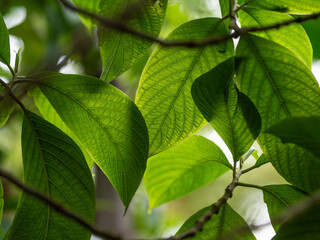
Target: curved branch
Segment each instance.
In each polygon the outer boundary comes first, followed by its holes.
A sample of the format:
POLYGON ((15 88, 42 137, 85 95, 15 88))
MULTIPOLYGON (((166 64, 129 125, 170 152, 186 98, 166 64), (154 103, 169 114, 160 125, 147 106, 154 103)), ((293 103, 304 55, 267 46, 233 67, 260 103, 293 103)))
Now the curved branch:
POLYGON ((299 23, 313 19, 316 19, 320 17, 320 12, 314 13, 307 16, 300 17, 282 22, 263 27, 248 27, 240 28, 233 32, 234 33, 214 37, 203 40, 186 40, 170 41, 155 37, 139 30, 133 28, 121 22, 95 14, 86 10, 77 7, 66 0, 57 0, 67 8, 73 11, 87 16, 99 22, 106 27, 130 34, 144 39, 153 42, 157 43, 165 47, 183 46, 191 48, 198 47, 203 47, 209 45, 216 45, 226 41, 230 39, 237 38, 252 32, 258 32, 273 29, 277 29, 283 26, 286 26, 295 23, 299 23))
POLYGON ((105 231, 101 230, 78 215, 72 212, 54 200, 47 196, 42 194, 32 187, 29 186, 24 183, 18 179, 10 173, 2 169, 0 169, 0 176, 6 179, 10 182, 18 187, 26 193, 35 197, 42 201, 44 203, 49 205, 59 213, 75 221, 91 232, 95 235, 102 238, 102 239, 111 240, 121 240, 121 238, 120 237, 105 231))

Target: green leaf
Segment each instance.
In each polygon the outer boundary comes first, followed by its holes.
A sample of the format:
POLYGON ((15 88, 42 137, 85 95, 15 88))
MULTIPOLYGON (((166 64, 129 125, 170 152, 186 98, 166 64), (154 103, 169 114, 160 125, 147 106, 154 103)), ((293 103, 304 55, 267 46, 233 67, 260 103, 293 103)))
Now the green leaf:
POLYGON ((276 236, 272 240, 288 240, 286 239, 295 240, 311 240, 320 239, 320 205, 318 204, 296 218, 283 224, 279 229, 276 236))
POLYGON ((152 157, 148 161, 147 168, 144 179, 146 188, 149 198, 150 209, 158 206, 166 202, 176 199, 189 193, 212 181, 227 171, 227 170, 232 168, 221 149, 215 144, 209 140, 201 136, 193 136, 188 140, 175 147, 174 147, 152 157))
POLYGON ((293 187, 289 185, 270 185, 262 187, 263 191, 264 201, 267 204, 268 210, 269 215, 273 226, 276 231, 277 231, 281 223, 277 223, 273 222, 273 220, 286 210, 286 209, 292 205, 293 205, 298 202, 306 196, 304 193, 293 187))
POLYGON ((2 16, 0 12, 0 61, 8 65, 10 64, 10 53, 9 36, 8 31, 6 25, 2 16))
POLYGON ((52 74, 41 78, 40 89, 48 99, 61 118, 87 150, 90 155, 107 176, 127 208, 133 196, 141 181, 145 170, 148 153, 148 138, 147 129, 143 118, 140 112, 133 102, 119 90, 107 83, 98 79, 89 76, 75 75, 52 74))
MULTIPOLYGON (((156 154, 182 141, 192 135, 205 125, 205 120, 193 102, 191 94, 191 87, 194 80, 201 75, 214 67, 221 62, 233 56, 234 52, 232 40, 219 45, 190 49, 183 47, 168 48, 159 46, 155 50, 150 57, 141 77, 136 99, 137 104, 145 118, 148 127, 150 139, 150 155, 156 154)), ((167 39, 173 40, 198 39, 205 39, 211 36, 228 33, 224 25, 215 18, 204 18, 191 21, 181 25, 171 33, 167 39)))
MULTIPOLYGON (((221 11, 221 16, 224 17, 228 15, 230 11, 230 0, 219 0, 220 7, 221 11)), ((228 18, 224 21, 227 28, 228 30, 229 28, 230 22, 230 18, 228 18)))
MULTIPOLYGON (((100 0, 89 0, 91 1, 85 0, 72 0, 76 6, 81 8, 89 12, 97 14, 99 12, 99 8, 100 0)), ((96 25, 94 21, 90 17, 86 16, 80 15, 80 17, 84 23, 88 28, 91 31, 95 24, 96 25)))
MULTIPOLYGON (((22 128, 22 150, 24 170, 24 179, 26 183, 32 186, 40 192, 56 200, 74 212, 91 222, 94 222, 95 208, 95 192, 91 173, 88 168, 83 155, 75 143, 66 135, 53 125, 36 115, 26 110, 22 128)), ((80 225, 57 212, 39 200, 27 194, 22 193, 15 217, 10 229, 5 238, 8 239, 90 239, 91 233, 89 232, 80 225)))
MULTIPOLYGON (((103 80, 110 81, 114 79, 134 65, 134 64, 139 58, 143 56, 146 51, 152 44, 152 42, 135 36, 118 31, 108 29, 98 23, 99 46, 103 63, 103 72, 101 77, 103 80)), ((141 0, 118 0, 116 1, 100 1, 100 10, 102 15, 116 19, 120 17, 126 18, 128 14, 130 17, 127 24, 131 27, 156 37, 159 35, 164 18, 167 4, 167 0, 161 0, 157 1, 153 0, 149 0, 143 1, 143 6, 141 6, 141 0), (142 7, 142 8, 134 10, 138 6, 142 7)))
POLYGON ((255 168, 261 167, 261 166, 270 162, 268 158, 267 158, 265 154, 262 154, 258 159, 255 164, 255 166, 254 164, 255 168))
POLYGON ((47 99, 38 87, 29 90, 28 94, 32 97, 34 101, 36 106, 43 117, 43 118, 57 127, 71 138, 80 148, 86 159, 88 165, 90 169, 93 165, 93 162, 94 163, 92 158, 87 151, 81 144, 81 143, 63 121, 47 99))
POLYGON ((249 2, 248 0, 248 5, 260 7, 275 11, 285 12, 299 14, 308 14, 320 11, 320 7, 319 0, 262 0, 264 1, 258 0, 250 0, 249 2))
MULTIPOLYGON (((287 117, 294 116, 307 116, 320 114, 320 90, 318 84, 307 65, 300 61, 293 52, 272 41, 259 37, 251 35, 247 35, 246 37, 242 37, 238 45, 236 55, 240 60, 237 70, 237 77, 239 89, 249 97, 257 108, 260 114, 262 121, 262 132, 271 126, 287 117)), ((289 182, 306 191, 311 191, 320 187, 320 161, 306 151, 291 144, 282 144, 279 139, 269 134, 262 133, 258 139, 259 144, 269 160, 281 175, 289 182)))
MULTIPOLYGON (((10 115, 14 109, 14 102, 8 95, 6 98, 1 101, 0 102, 0 128, 5 124, 10 116, 10 115)), ((0 93, 2 93, 4 88, 1 85, 0 88, 0 93)))
POLYGON ((210 123, 227 145, 233 155, 234 161, 238 161, 243 154, 247 152, 259 134, 261 127, 261 120, 258 112, 248 97, 237 91, 236 86, 233 80, 233 68, 234 70, 233 58, 230 58, 203 75, 196 79, 192 87, 192 96, 198 108, 207 121, 210 123))
POLYGON ((4 204, 4 197, 3 186, 1 180, 0 181, 0 224, 1 224, 3 212, 4 204))
MULTIPOLYGON (((264 38, 269 39, 287 48, 298 55, 311 69, 312 64, 313 50, 308 36, 303 28, 300 24, 291 24, 291 25, 282 27, 278 29, 273 29, 265 31, 255 33, 253 34, 264 38)), ((283 13, 279 13, 271 11, 252 8, 246 7, 241 9, 238 13, 240 22, 242 27, 258 27, 269 26, 278 23, 293 19, 289 14, 283 13)))
MULTIPOLYGON (((228 203, 223 205, 218 214, 213 215, 211 219, 205 224, 203 230, 197 233, 195 237, 189 239, 196 240, 207 240, 220 239, 230 234, 238 240, 247 240, 256 239, 253 234, 249 229, 249 227, 243 218, 236 212, 230 207, 228 203), (239 228, 241 226, 247 226, 249 230, 242 234, 236 233, 233 236, 232 232, 239 228)), ((179 230, 176 235, 182 234, 184 232, 190 229, 195 225, 196 221, 202 217, 204 213, 206 213, 210 208, 210 206, 199 211, 193 215, 188 219, 186 221, 179 230)))
POLYGON ((293 143, 301 147, 306 149, 312 153, 320 159, 320 116, 313 116, 311 117, 294 117, 288 118, 272 126, 268 129, 265 132, 273 135, 281 139, 282 143, 293 143))

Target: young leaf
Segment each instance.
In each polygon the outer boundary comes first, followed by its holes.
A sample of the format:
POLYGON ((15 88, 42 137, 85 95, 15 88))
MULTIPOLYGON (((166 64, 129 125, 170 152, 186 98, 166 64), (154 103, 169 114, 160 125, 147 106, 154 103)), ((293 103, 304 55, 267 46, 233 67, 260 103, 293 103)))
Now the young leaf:
MULTIPOLYGON (((6 123, 8 119, 14 108, 14 102, 8 95, 6 98, 1 101, 0 102, 0 128, 6 123)), ((0 93, 4 92, 3 91, 3 87, 1 85, 0 87, 0 93)))
MULTIPOLYGON (((253 34, 274 41, 287 48, 298 55, 311 69, 313 53, 312 46, 309 39, 307 34, 304 29, 300 24, 292 24, 278 29, 273 29, 265 31, 255 33, 253 34)), ((279 13, 271 11, 247 7, 243 7, 238 13, 241 26, 246 27, 253 27, 269 26, 278 23, 293 19, 289 14, 283 13, 279 13)))
POLYGON ((93 77, 78 75, 51 74, 47 76, 43 76, 40 81, 40 88, 51 104, 68 127, 79 140, 87 150, 90 155, 107 176, 118 193, 124 204, 127 208, 140 183, 145 170, 148 153, 148 135, 146 126, 143 117, 138 109, 131 100, 120 91, 111 85, 93 77))
POLYGON ((295 240, 311 240, 320 239, 320 205, 318 204, 296 218, 283 224, 279 229, 276 236, 272 240, 288 240, 286 239, 295 240))
POLYGON ((8 31, 6 25, 2 16, 0 12, 0 61, 8 65, 10 64, 10 53, 9 36, 8 31))
POLYGON ((283 143, 293 143, 301 147, 306 149, 312 153, 320 159, 320 116, 313 116, 311 117, 294 117, 288 118, 272 126, 268 129, 265 132, 273 135, 280 138, 283 143))
MULTIPOLYGON (((221 11, 221 16, 223 17, 227 16, 230 12, 230 0, 219 0, 220 7, 221 11)), ((230 18, 228 18, 224 21, 227 28, 228 30, 229 28, 230 22, 230 18)))
MULTIPOLYGON (((223 205, 218 214, 213 215, 211 219, 205 224, 203 230, 198 232, 195 236, 189 239, 196 240, 207 240, 220 239, 226 236, 233 236, 233 238, 229 238, 227 239, 247 240, 256 239, 253 234, 249 229, 249 227, 243 218, 236 212, 230 207, 228 203, 223 205), (231 233, 234 231, 240 227, 238 226, 247 226, 249 230, 242 234, 237 232, 231 233)), ((210 209, 210 206, 199 211, 193 215, 188 219, 186 221, 179 230, 176 235, 182 234, 184 232, 192 228, 195 224, 198 219, 200 219, 202 215, 210 209)))
POLYGON ((270 162, 268 158, 267 158, 265 154, 262 154, 258 159, 255 164, 255 166, 254 164, 255 168, 261 167, 261 166, 270 162))
MULTIPOLYGON (((91 173, 88 168, 85 160, 81 151, 71 139, 57 128, 48 122, 33 113, 26 111, 23 122, 22 131, 22 148, 24 171, 24 179, 26 183, 32 186, 42 193, 47 195, 54 199, 89 221, 93 223, 95 212, 95 192, 91 173)), ((57 212, 42 202, 27 194, 22 193, 15 217, 10 229, 5 238, 8 239, 90 239, 90 233, 80 225, 57 212)))
MULTIPOLYGON (((262 120, 262 131, 267 129, 277 122, 287 117, 294 116, 307 116, 320 114, 320 90, 317 82, 308 67, 296 57, 294 53, 280 45, 272 41, 259 37, 250 35, 241 38, 237 48, 236 56, 240 59, 237 71, 237 77, 239 89, 249 97, 258 109, 262 120)), ((305 191, 311 191, 320 187, 320 161, 303 149, 299 148, 294 145, 282 144, 276 137, 264 133, 257 139, 264 153, 277 170, 288 182, 292 183, 305 191)))
POLYGON ((298 202, 306 196, 304 193, 293 187, 289 185, 269 185, 263 187, 263 191, 264 201, 267 204, 268 210, 269 215, 273 226, 276 231, 277 231, 280 225, 279 223, 275 223, 274 224, 273 219, 279 216, 279 214, 283 213, 288 207, 298 202))
MULTIPOLYGON (((139 59, 152 44, 152 42, 143 39, 120 31, 111 30, 100 24, 98 24, 99 45, 103 64, 103 72, 101 78, 106 81, 111 81, 130 68, 139 59)), ((143 1, 137 0, 117 0, 116 2, 112 1, 100 1, 100 10, 101 14, 115 19, 130 16, 127 25, 146 33, 155 36, 159 35, 166 10, 167 0, 158 0, 160 1, 150 0, 143 1)))
POLYGON ((78 139, 66 125, 57 113, 48 100, 41 91, 38 87, 29 90, 28 94, 32 97, 34 101, 36 106, 41 114, 45 120, 51 123, 57 127, 66 134, 73 139, 73 140, 80 148, 85 157, 89 167, 91 169, 94 163, 92 158, 84 147, 83 147, 78 139))
MULTIPOLYGON (((183 47, 169 48, 159 46, 151 55, 141 77, 136 99, 137 104, 145 118, 148 127, 150 139, 150 155, 156 154, 182 141, 190 136, 203 127, 205 123, 204 119, 192 100, 191 91, 191 87, 194 80, 201 75, 214 67, 221 62, 231 57, 234 52, 232 41, 228 41, 223 44, 192 49, 183 47)), ((218 19, 212 18, 206 18, 190 21, 180 26, 171 33, 167 39, 175 40, 194 39, 205 39, 211 36, 228 33, 224 25, 218 19)))
POLYGON ((248 0, 248 5, 260 7, 275 11, 286 12, 293 14, 308 14, 320 11, 320 7, 319 0, 262 0, 264 1, 258 0, 250 0, 249 2, 248 0))
POLYGON ((192 96, 198 108, 207 121, 209 122, 221 137, 229 148, 233 156, 234 161, 238 161, 243 154, 247 152, 259 134, 261 126, 261 120, 258 112, 248 97, 237 91, 236 86, 233 80, 233 57, 220 64, 208 72, 197 78, 192 86, 192 96))
POLYGON ((158 206, 166 202, 176 199, 189 193, 212 181, 227 171, 227 170, 232 168, 221 149, 211 141, 201 136, 194 136, 177 146, 167 150, 152 157, 148 160, 147 168, 144 181, 149 198, 150 209, 158 206))

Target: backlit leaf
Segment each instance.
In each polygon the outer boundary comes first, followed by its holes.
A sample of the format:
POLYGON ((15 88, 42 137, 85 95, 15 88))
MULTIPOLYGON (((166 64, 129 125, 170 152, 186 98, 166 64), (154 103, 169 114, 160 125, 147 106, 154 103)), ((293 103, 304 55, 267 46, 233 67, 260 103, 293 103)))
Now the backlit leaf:
MULTIPOLYGON (((36 115, 26 110, 22 128, 22 150, 24 170, 24 181, 42 193, 48 195, 88 221, 93 222, 95 213, 95 192, 91 173, 88 168, 83 155, 75 143, 66 135, 53 125, 36 115)), ((5 239, 59 239, 63 240, 68 239, 90 239, 91 233, 75 222, 57 212, 39 200, 27 194, 22 193, 15 217, 5 239)))
POLYGON ((248 97, 238 91, 233 80, 233 58, 231 58, 217 66, 197 79, 192 86, 192 96, 198 108, 207 121, 211 124, 227 145, 233 155, 234 161, 238 161, 244 153, 246 153, 260 133, 261 124, 261 120, 258 112, 248 97))
MULTIPOLYGON (((140 80, 140 84, 137 93, 136 102, 142 113, 146 121, 148 127, 150 139, 150 155, 156 154, 182 141, 190 136, 204 126, 205 120, 195 105, 191 95, 191 88, 193 81, 201 75, 214 67, 221 62, 231 57, 234 52, 232 41, 228 41, 218 45, 190 49, 183 47, 168 48, 159 46, 155 50, 150 57, 144 70, 140 80)), ((215 18, 204 18, 191 21, 181 25, 171 33, 167 39, 175 40, 180 39, 204 39, 214 35, 226 34, 227 31, 224 25, 215 18)))
MULTIPOLYGON (((108 29, 101 24, 98 24, 99 44, 103 65, 103 72, 101 78, 106 81, 110 81, 114 79, 130 68, 145 52, 153 43, 139 37, 113 30, 108 29)), ((166 9, 167 4, 167 0, 158 0, 160 1, 150 0, 143 1, 137 0, 119 0, 115 1, 100 1, 100 13, 105 16, 116 19, 120 18, 119 21, 126 21, 121 18, 126 18, 129 14, 130 16, 126 24, 131 27, 154 36, 158 36, 160 32, 166 9)))
POLYGON ((289 185, 269 185, 263 187, 263 191, 264 201, 267 204, 268 210, 269 215, 274 228, 277 231, 280 225, 279 223, 275 223, 274 224, 273 219, 277 217, 287 209, 288 207, 293 205, 298 202, 306 196, 304 193, 293 187, 289 185))
POLYGON ((148 138, 147 129, 143 117, 138 109, 131 100, 120 91, 113 86, 101 80, 88 76, 74 75, 52 74, 41 78, 40 89, 48 99, 61 118, 87 150, 90 155, 107 176, 118 193, 124 204, 127 208, 140 182, 145 170, 148 153, 148 138))
MULTIPOLYGON (((8 119, 14 108, 14 101, 9 97, 11 96, 8 96, 0 102, 0 128, 6 123, 8 119)), ((1 85, 0 88, 0 93, 2 93, 4 88, 1 85)))
MULTIPOLYGON (((240 59, 237 71, 237 77, 239 89, 249 97, 258 109, 262 120, 262 131, 266 130, 274 124, 290 116, 308 116, 320 114, 320 90, 318 84, 307 65, 300 61, 293 52, 272 41, 259 37, 250 35, 241 38, 237 48, 236 56, 240 59)), ((259 144, 269 160, 281 175, 289 182, 306 191, 311 191, 320 187, 320 161, 303 149, 291 144, 282 144, 279 139, 269 134, 262 133, 258 139, 259 144)))
POLYGON ((280 138, 283 143, 293 143, 299 146, 308 150, 320 159, 320 116, 314 116, 310 117, 294 117, 288 118, 272 126, 264 132, 269 133, 280 138))
POLYGON ((189 193, 212 181, 227 171, 227 170, 232 168, 221 149, 211 141, 201 136, 194 136, 179 145, 165 151, 149 158, 146 172, 144 180, 149 199, 150 209, 158 206, 168 201, 176 199, 189 193))
POLYGON ((311 13, 318 12, 320 11, 320 4, 319 0, 262 0, 248 0, 248 5, 256 6, 264 8, 275 11, 286 12, 290 13, 303 14, 307 14, 311 13))
MULTIPOLYGON (((247 240, 256 239, 253 234, 250 230, 248 225, 242 217, 230 207, 228 203, 225 203, 221 208, 218 214, 213 215, 211 219, 205 224, 203 230, 199 232, 193 237, 188 239, 197 240, 207 240, 220 239, 224 237, 229 236, 227 239, 247 240), (241 226, 247 226, 249 229, 242 234, 236 232, 232 233, 232 232, 237 230, 241 226)), ((178 235, 190 229, 194 226, 196 221, 201 218, 202 215, 210 209, 210 206, 199 211, 193 215, 188 219, 186 221, 179 230, 176 235, 178 235)))
POLYGON ((9 36, 8 31, 6 25, 2 16, 0 12, 0 61, 8 65, 10 64, 10 53, 9 36))
MULTIPOLYGON (((312 46, 308 37, 308 36, 303 28, 300 24, 290 24, 290 25, 282 27, 278 29, 273 29, 265 31, 258 32, 253 34, 274 41, 287 48, 298 55, 311 69, 313 53, 312 46)), ((242 27, 259 27, 268 26, 285 21, 293 19, 289 14, 276 12, 265 10, 253 8, 246 7, 241 9, 238 13, 240 22, 242 27)))

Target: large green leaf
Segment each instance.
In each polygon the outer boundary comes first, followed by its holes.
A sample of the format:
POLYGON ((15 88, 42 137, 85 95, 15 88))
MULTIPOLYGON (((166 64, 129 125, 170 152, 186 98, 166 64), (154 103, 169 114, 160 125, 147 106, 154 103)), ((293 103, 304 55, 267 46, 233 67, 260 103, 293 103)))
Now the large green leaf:
POLYGON ((311 117, 294 117, 288 118, 272 126, 268 129, 265 132, 273 135, 281 139, 282 143, 293 143, 312 152, 320 160, 320 116, 313 116, 311 117))
MULTIPOLYGON (((60 202, 74 212, 91 222, 94 222, 95 208, 95 192, 91 173, 88 168, 83 155, 75 143, 66 135, 53 125, 36 115, 26 110, 22 128, 22 150, 24 170, 24 178, 25 182, 41 192, 60 202)), ((37 240, 50 239, 90 239, 90 233, 80 225, 57 212, 42 202, 27 194, 22 193, 15 217, 11 227, 5 238, 6 239, 33 239, 37 240)))
POLYGON ((272 240, 288 240, 286 239, 295 240, 311 240, 320 239, 320 205, 318 204, 296 218, 283 224, 279 229, 276 236, 272 240))
POLYGON ((277 231, 279 227, 280 223, 275 223, 272 221, 287 209, 287 208, 296 203, 302 199, 306 196, 304 193, 293 187, 289 185, 270 185, 262 187, 263 191, 264 201, 266 204, 268 208, 268 212, 272 223, 275 230, 277 231))
POLYGON ((28 93, 34 100, 36 106, 43 117, 43 118, 57 127, 62 131, 73 139, 73 140, 80 148, 85 157, 89 167, 90 169, 93 165, 93 160, 92 158, 87 151, 81 144, 81 143, 68 127, 66 125, 57 113, 48 100, 37 86, 34 88, 30 89, 28 93))
POLYGON ((0 61, 8 65, 10 64, 10 53, 9 36, 8 31, 6 25, 2 16, 0 12, 0 61))
POLYGON ((232 167, 222 151, 219 147, 209 140, 201 136, 193 136, 188 140, 177 146, 167 150, 150 158, 149 158, 146 172, 144 180, 149 199, 150 209, 158 206, 164 203, 178 198, 191 192, 212 181, 232 167))
MULTIPOLYGON (((254 33, 256 35, 276 42, 294 52, 311 68, 312 62, 313 53, 312 46, 308 37, 308 36, 303 28, 300 24, 293 24, 277 29, 273 29, 265 31, 254 33)), ((259 9, 246 7, 241 9, 238 14, 241 26, 246 27, 258 27, 269 26, 281 22, 293 19, 289 14, 284 13, 280 13, 266 10, 259 9)))
POLYGON ((258 168, 268 163, 269 163, 269 159, 264 155, 266 154, 262 154, 258 159, 255 164, 254 167, 257 168, 258 168))
MULTIPOLYGON (((214 67, 221 62, 231 57, 234 52, 232 40, 219 45, 190 49, 184 47, 168 48, 159 46, 151 55, 141 77, 136 99, 137 104, 145 118, 148 127, 150 139, 150 156, 158 153, 182 141, 193 134, 205 124, 205 120, 193 102, 191 94, 191 87, 194 80, 201 75, 214 67)), ((175 40, 196 39, 204 39, 216 34, 227 34, 226 28, 218 19, 212 18, 205 18, 191 21, 182 25, 172 32, 167 39, 175 40)))
MULTIPOLYGON (((139 59, 152 44, 152 42, 146 40, 135 36, 106 28, 100 24, 98 24, 99 43, 103 65, 103 72, 101 77, 103 80, 110 81, 114 79, 127 70, 139 59)), ((161 0, 157 1, 153 0, 147 0, 142 2, 139 0, 119 0, 115 1, 100 1, 100 10, 102 15, 115 18, 122 17, 126 17, 125 11, 130 17, 127 24, 132 27, 154 36, 158 36, 160 32, 166 9, 167 4, 167 0, 161 0)))
MULTIPOLYGON (((249 227, 243 218, 236 212, 235 212, 227 203, 223 205, 218 214, 213 215, 211 219, 205 224, 202 231, 197 233, 195 237, 189 239, 196 240, 211 240, 220 239, 227 236, 234 236, 231 238, 226 238, 228 239, 247 240, 256 239, 253 234, 249 229, 249 227), (247 226, 249 230, 242 234, 235 232, 233 235, 232 232, 237 230, 240 227, 247 226)), ((193 215, 188 219, 186 221, 179 230, 176 235, 178 235, 192 228, 195 224, 197 220, 201 218, 202 215, 210 209, 210 206, 199 211, 193 215)))
POLYGON ((148 138, 147 129, 143 117, 138 109, 131 100, 120 91, 111 85, 98 79, 89 76, 73 75, 53 74, 42 78, 40 88, 64 122, 79 140, 87 150, 90 155, 107 176, 118 193, 124 204, 127 208, 140 182, 145 170, 148 153, 148 138))
POLYGON ((307 14, 311 13, 318 12, 320 11, 320 4, 319 0, 262 0, 247 0, 248 4, 249 5, 256 6, 264 8, 271 10, 285 12, 300 14, 307 14))
MULTIPOLYGON (((237 71, 237 76, 239 89, 247 95, 253 102, 257 108, 262 119, 262 132, 277 122, 291 116, 307 116, 320 114, 320 90, 317 82, 308 67, 296 57, 294 53, 278 44, 272 41, 259 37, 251 35, 241 38, 237 48, 236 56, 240 59, 237 71)), ((281 175, 289 182, 306 191, 311 191, 320 187, 320 161, 303 149, 291 144, 282 144, 279 139, 269 134, 263 133, 258 139, 260 146, 270 161, 281 175)))
POLYGON ((288 118, 274 125, 270 128, 264 131, 278 137, 282 140, 283 143, 293 143, 299 146, 308 150, 320 159, 320 116, 314 116, 310 117, 294 117, 288 118))
POLYGON ((233 68, 234 70, 233 57, 220 64, 208 72, 197 78, 192 86, 192 96, 198 108, 207 121, 209 122, 221 137, 229 148, 233 156, 234 161, 238 161, 244 153, 246 153, 260 133, 261 125, 261 120, 258 112, 253 104, 247 96, 237 91, 236 86, 233 80, 233 68))
MULTIPOLYGON (((219 0, 219 1, 221 12, 222 17, 224 17, 228 15, 230 11, 230 0, 219 0)), ((227 28, 229 29, 230 21, 230 17, 228 18, 224 21, 227 28)))
MULTIPOLYGON (((14 108, 14 101, 8 96, 0 102, 0 128, 6 123, 8 119, 14 108)), ((1 85, 0 88, 0 93, 2 93, 4 89, 1 85)))

